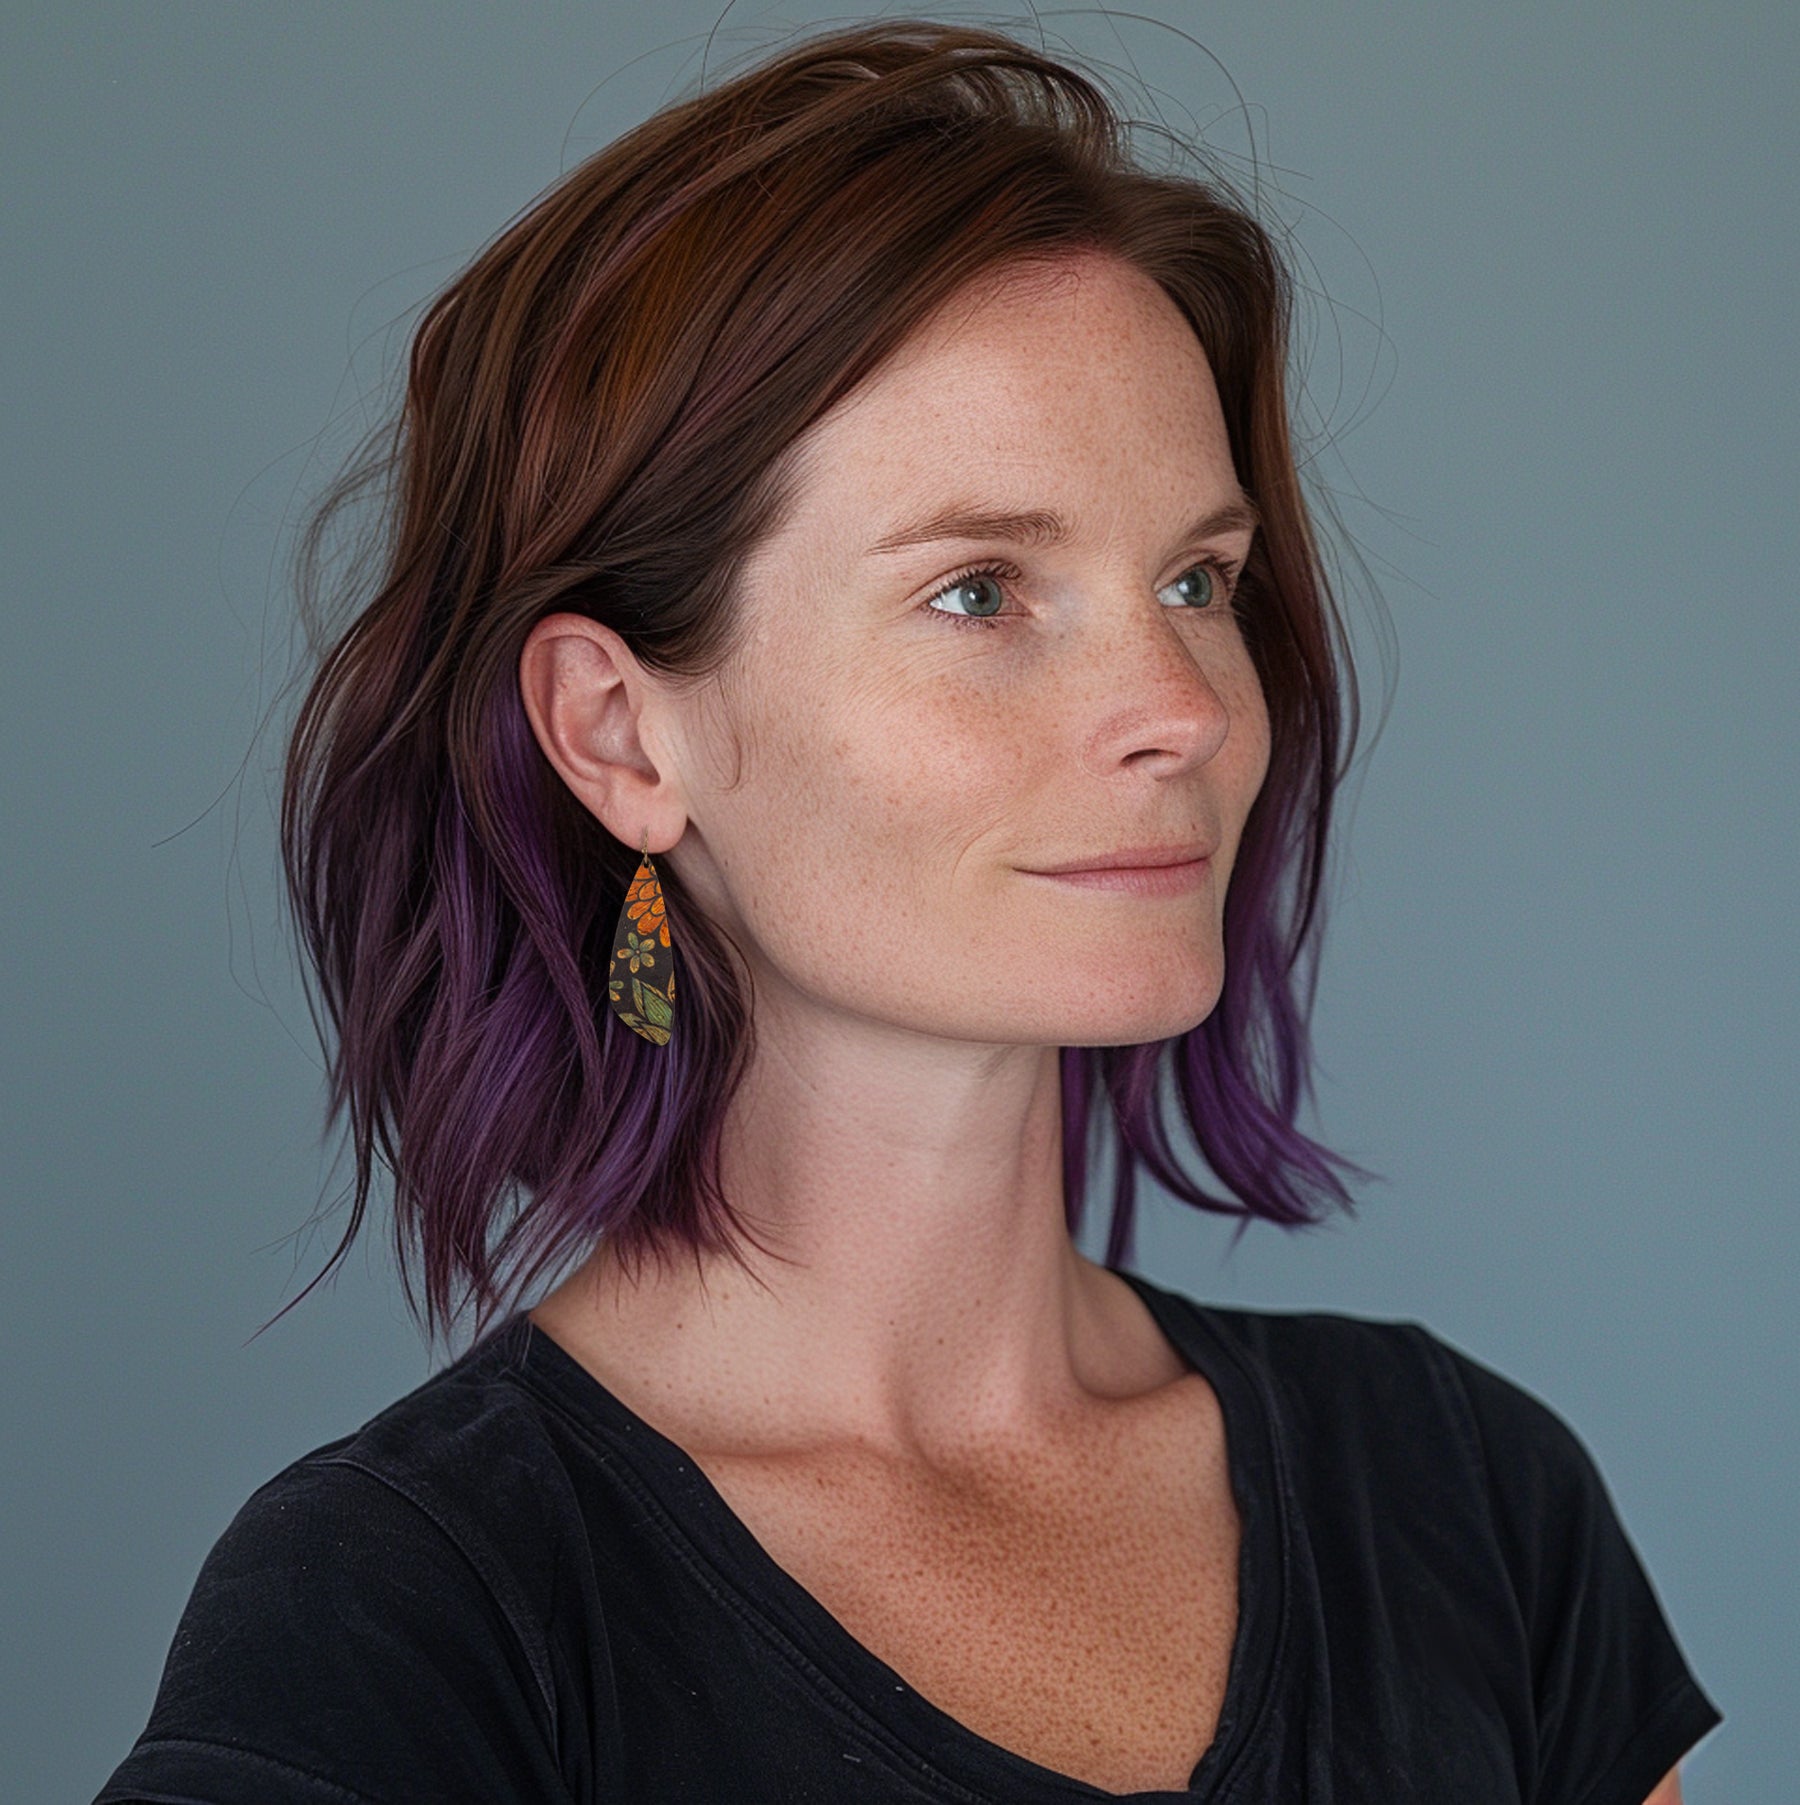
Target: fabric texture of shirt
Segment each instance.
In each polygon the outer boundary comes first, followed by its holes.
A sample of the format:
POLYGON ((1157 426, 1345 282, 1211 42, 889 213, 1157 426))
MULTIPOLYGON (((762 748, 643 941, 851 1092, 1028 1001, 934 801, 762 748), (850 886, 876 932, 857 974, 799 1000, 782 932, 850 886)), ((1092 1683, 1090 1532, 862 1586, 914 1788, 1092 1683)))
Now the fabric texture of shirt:
POLYGON ((989 1742, 913 1689, 772 1559, 694 1463, 520 1312, 356 1431, 302 1456, 252 1493, 209 1552, 178 1624, 146 1727, 94 1805, 413 1805, 711 1804, 1036 1805, 1115 1798, 1271 1805, 1635 1805, 1722 1716, 1689 1669, 1589 1451, 1551 1407, 1415 1322, 1211 1306, 1124 1272, 1174 1346, 1218 1393, 1241 1526, 1238 1621, 1217 1733, 1183 1790, 1111 1794, 989 1742))

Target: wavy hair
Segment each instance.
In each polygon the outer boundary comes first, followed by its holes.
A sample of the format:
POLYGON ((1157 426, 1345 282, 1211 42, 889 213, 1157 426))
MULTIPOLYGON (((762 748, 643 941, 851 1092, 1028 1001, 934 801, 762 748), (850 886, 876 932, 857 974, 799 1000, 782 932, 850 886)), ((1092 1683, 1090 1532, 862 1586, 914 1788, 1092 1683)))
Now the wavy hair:
POLYGON ((327 1130, 347 1114, 356 1165, 351 1222, 317 1282, 349 1251, 380 1159, 395 1176, 393 1229, 407 1301, 430 1335, 472 1306, 477 1339, 546 1272, 607 1238, 624 1255, 741 1251, 751 1234, 718 1182, 719 1131, 752 1049, 752 1017, 733 949, 665 871, 665 904, 680 976, 681 1032, 659 1049, 628 1031, 605 1006, 612 926, 638 858, 577 802, 537 745, 521 700, 520 648, 540 617, 572 609, 616 631, 646 669, 679 686, 706 683, 732 656, 735 574, 795 494, 794 442, 963 285, 1007 265, 1099 249, 1157 281, 1191 323, 1212 368, 1238 476, 1264 520, 1245 574, 1245 635, 1271 715, 1269 772, 1245 826, 1226 902, 1224 989, 1207 1020, 1170 1041, 1060 1049, 1067 1226, 1081 1230, 1097 1102, 1119 1141, 1105 1263, 1129 1259, 1138 1168, 1196 1208, 1297 1228, 1353 1206, 1344 1178, 1372 1176, 1297 1128, 1312 1086, 1309 1028, 1333 803, 1356 733, 1356 681, 1298 480, 1284 388, 1293 285, 1270 235, 1224 180, 1145 167, 1098 80, 994 29, 890 19, 807 37, 650 117, 554 182, 435 297, 411 337, 402 403, 326 493, 300 540, 300 596, 317 660, 285 751, 279 832, 287 893, 312 979, 307 998, 328 1057, 327 1130), (377 498, 376 548, 357 593, 321 581, 327 530, 344 508, 377 498), (1180 1117, 1224 1194, 1189 1171, 1171 1136, 1180 1117))

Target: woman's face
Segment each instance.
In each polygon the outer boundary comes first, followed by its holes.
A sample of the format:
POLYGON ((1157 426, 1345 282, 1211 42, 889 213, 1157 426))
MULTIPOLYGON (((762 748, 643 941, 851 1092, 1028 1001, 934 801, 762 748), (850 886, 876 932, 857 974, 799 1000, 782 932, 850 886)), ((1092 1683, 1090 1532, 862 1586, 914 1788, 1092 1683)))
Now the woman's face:
POLYGON ((1269 756, 1266 706, 1226 590, 1253 536, 1247 525, 1195 526, 1242 500, 1210 367, 1186 320, 1152 280, 1110 258, 1082 255, 1032 279, 971 289, 805 437, 798 505, 743 572, 744 645, 713 703, 684 705, 671 717, 687 828, 662 859, 753 960, 759 1007, 799 1005, 927 1035, 979 1042, 1089 1045, 1146 1042, 1186 1031, 1210 1014, 1223 982, 1222 909, 1237 846, 1269 756), (1036 872, 1144 846, 1202 848, 1206 863, 1153 893, 1060 880, 1036 872), (970 513, 1023 514, 1067 528, 1053 543, 969 525, 918 536, 925 522, 970 513))

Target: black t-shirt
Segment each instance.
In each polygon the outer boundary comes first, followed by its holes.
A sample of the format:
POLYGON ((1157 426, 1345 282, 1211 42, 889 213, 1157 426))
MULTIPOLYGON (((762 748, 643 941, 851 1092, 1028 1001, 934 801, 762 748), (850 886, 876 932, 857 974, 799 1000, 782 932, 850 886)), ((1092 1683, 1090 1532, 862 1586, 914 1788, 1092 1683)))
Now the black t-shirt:
POLYGON ((309 1452, 254 1492, 210 1551, 178 1626, 146 1730, 95 1800, 297 1805, 463 1801, 481 1805, 865 1802, 1033 1805, 1117 1797, 1261 1805, 1641 1805, 1655 1784, 1723 1716, 1693 1678, 1587 1449, 1547 1405, 1414 1322, 1209 1306, 1126 1273, 1170 1340, 1218 1393, 1242 1527, 1238 1625, 1218 1731, 1184 1791, 1114 1795, 1004 1750, 939 1709, 860 1643, 764 1550, 682 1449, 639 1418, 521 1312, 351 1435, 309 1452))

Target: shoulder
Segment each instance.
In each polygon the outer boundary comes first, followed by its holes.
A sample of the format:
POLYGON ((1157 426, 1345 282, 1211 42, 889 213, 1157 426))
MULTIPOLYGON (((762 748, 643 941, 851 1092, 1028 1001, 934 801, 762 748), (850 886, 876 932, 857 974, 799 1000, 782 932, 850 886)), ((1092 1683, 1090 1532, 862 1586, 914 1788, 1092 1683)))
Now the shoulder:
POLYGON ((1468 1503, 1513 1525, 1537 1521, 1603 1488, 1593 1457, 1568 1421, 1545 1399, 1416 1319, 1375 1317, 1325 1310, 1290 1311, 1216 1305, 1170 1292, 1259 1389, 1302 1482, 1310 1470, 1340 1488, 1352 1475, 1387 1488, 1418 1487, 1440 1499, 1460 1488, 1468 1503))
POLYGON ((196 1577, 171 1648, 168 1677, 212 1688, 227 1680, 237 1692, 274 1696, 303 1664, 315 1673, 326 1663, 357 1661, 380 1645, 393 1652, 478 1642, 511 1663, 534 1689, 542 1680, 542 1649, 525 1589, 492 1537, 467 1534, 368 1467, 337 1456, 335 1444, 302 1457, 256 1488, 213 1543, 196 1577))
POLYGON ((550 1411, 541 1397, 520 1379, 519 1336, 502 1330, 346 1434, 303 1454, 251 1492, 215 1546, 208 1565, 249 1563, 266 1572, 303 1572, 312 1587, 393 1588, 396 1574, 430 1570, 443 1587, 443 1596, 474 1595, 525 1638, 542 1619, 542 1595, 551 1582, 557 1542, 570 1528, 564 1460, 550 1411))
POLYGON ((175 1631, 147 1726, 103 1797, 295 1798, 416 1796, 418 1778, 429 1775, 441 1796, 513 1799, 556 1797, 558 1726, 574 1707, 558 1676, 568 1670, 567 1641, 588 1644, 600 1625, 577 1621, 581 1589, 568 1584, 571 1520, 558 1506, 560 1464, 545 1409, 509 1378, 500 1355, 483 1345, 346 1435, 308 1451, 254 1489, 206 1554, 175 1631))
POLYGON ((1416 1320, 1214 1306, 1175 1294, 1166 1319, 1198 1349, 1225 1358, 1260 1396, 1278 1445, 1279 1489, 1294 1508, 1297 1528, 1338 1579, 1379 1567, 1385 1598, 1447 1598, 1493 1648, 1502 1685, 1529 1695, 1529 1762, 1540 1798, 1643 1800, 1690 1746, 1723 1718, 1693 1675, 1595 1458, 1569 1421, 1541 1396, 1416 1320))

